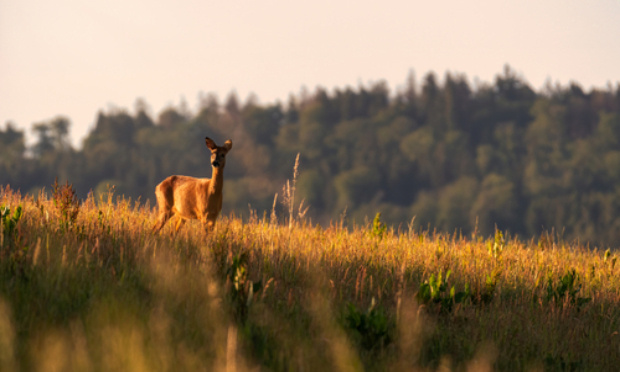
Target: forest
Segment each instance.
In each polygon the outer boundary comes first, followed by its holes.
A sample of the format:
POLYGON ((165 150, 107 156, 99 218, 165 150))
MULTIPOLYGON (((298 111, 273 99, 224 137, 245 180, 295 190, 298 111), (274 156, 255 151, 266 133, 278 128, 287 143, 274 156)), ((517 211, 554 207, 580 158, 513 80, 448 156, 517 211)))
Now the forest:
POLYGON ((385 82, 328 90, 321 88, 291 96, 287 103, 262 104, 252 95, 243 103, 233 92, 221 103, 215 95, 204 95, 195 113, 181 105, 168 107, 155 116, 144 101, 137 100, 134 110, 112 109, 96 113, 95 125, 78 150, 69 143, 71 120, 63 115, 32 125, 35 143, 26 147, 25 133, 9 121, 0 128, 0 184, 35 195, 43 188, 50 189, 55 180, 71 183, 81 198, 105 194, 113 187, 115 193, 154 206, 154 186, 171 174, 210 177, 209 154, 203 139, 208 135, 219 144, 230 138, 233 142, 225 172, 223 213, 240 216, 289 213, 283 209, 283 186, 293 178, 295 159, 299 153, 299 166, 295 184, 296 199, 309 207, 305 216, 311 223, 328 225, 333 221, 362 225, 381 212, 381 220, 391 225, 458 234, 493 235, 497 229, 528 240, 551 232, 562 239, 586 245, 615 249, 620 238, 620 85, 586 91, 578 83, 549 85, 537 92, 508 65, 491 83, 470 83, 465 75, 448 73, 442 78, 430 71, 419 82, 412 72, 399 90, 391 91, 385 82))

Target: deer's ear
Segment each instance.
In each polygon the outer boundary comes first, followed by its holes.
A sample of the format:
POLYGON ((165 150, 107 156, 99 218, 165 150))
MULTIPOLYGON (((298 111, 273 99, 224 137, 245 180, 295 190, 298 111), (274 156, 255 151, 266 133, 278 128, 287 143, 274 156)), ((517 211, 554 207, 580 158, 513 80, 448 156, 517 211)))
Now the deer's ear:
POLYGON ((224 143, 223 148, 226 149, 227 153, 232 147, 232 142, 230 139, 228 140, 224 143))
POLYGON ((213 140, 208 137, 205 138, 206 145, 210 150, 214 150, 218 147, 217 146, 213 140))

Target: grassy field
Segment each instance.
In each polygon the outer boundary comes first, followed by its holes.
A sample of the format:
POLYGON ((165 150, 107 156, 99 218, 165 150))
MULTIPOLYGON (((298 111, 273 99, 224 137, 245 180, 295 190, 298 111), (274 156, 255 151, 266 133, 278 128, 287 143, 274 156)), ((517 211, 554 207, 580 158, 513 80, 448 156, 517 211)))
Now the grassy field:
POLYGON ((1 221, 0 272, 0 371, 308 371, 616 371, 620 365, 620 276, 615 253, 566 243, 549 234, 535 240, 520 240, 497 233, 493 237, 446 235, 401 228, 398 232, 387 228, 378 220, 349 230, 338 222, 327 228, 314 227, 299 219, 291 224, 272 217, 221 217, 214 232, 207 235, 198 223, 187 223, 176 237, 170 234, 171 224, 156 236, 150 232, 156 218, 150 207, 112 196, 77 203, 69 186, 58 186, 46 196, 24 197, 8 188, 0 190, 1 221))

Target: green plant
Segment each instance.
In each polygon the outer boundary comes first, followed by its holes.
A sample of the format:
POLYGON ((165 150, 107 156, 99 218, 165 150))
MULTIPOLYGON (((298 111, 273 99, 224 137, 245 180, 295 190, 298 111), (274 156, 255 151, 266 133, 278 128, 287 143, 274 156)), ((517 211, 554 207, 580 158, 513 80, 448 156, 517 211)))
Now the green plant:
POLYGON ((438 304, 441 312, 450 312, 455 304, 463 303, 464 302, 471 298, 471 292, 468 284, 465 285, 465 291, 456 292, 454 285, 449 289, 448 280, 451 274, 449 269, 444 278, 441 270, 436 277, 433 273, 430 278, 420 285, 417 297, 419 301, 425 304, 438 304))
POLYGON ((26 258, 28 251, 28 247, 21 231, 20 232, 19 223, 23 215, 22 205, 18 205, 12 213, 9 207, 3 205, 0 209, 0 229, 2 232, 0 235, 0 259, 7 258, 10 264, 11 272, 15 275, 20 275, 25 272, 26 258))
POLYGON ((480 302, 486 304, 490 303, 494 298, 499 276, 501 273, 501 269, 494 269, 490 275, 486 275, 484 287, 479 296, 480 302))
POLYGON ((605 251, 604 256, 604 262, 609 264, 610 268, 613 270, 615 266, 617 260, 617 256, 615 255, 611 256, 611 251, 609 248, 605 251))
POLYGON ((22 206, 18 205, 13 212, 12 216, 10 207, 3 205, 0 209, 0 226, 2 229, 3 238, 8 240, 15 239, 16 232, 17 226, 22 216, 22 206))
POLYGON ((227 288, 235 318, 242 323, 246 322, 249 309, 254 300, 255 295, 262 289, 262 281, 253 282, 248 277, 247 264, 248 256, 247 251, 233 257, 230 265, 227 270, 227 288))
POLYGON ((581 281, 579 276, 574 269, 571 269, 563 276, 558 280, 557 285, 554 285, 554 281, 551 274, 548 275, 546 301, 551 302, 552 301, 561 306, 565 300, 579 308, 592 300, 588 297, 581 297, 578 295, 582 287, 581 281))
POLYGON ((501 254, 506 246, 506 241, 502 232, 496 228, 494 238, 491 242, 491 240, 488 241, 487 246, 488 251, 491 256, 497 259, 501 258, 501 254))
POLYGON ((393 341, 392 333, 395 328, 395 323, 386 314, 382 306, 376 306, 375 298, 373 297, 370 305, 366 311, 359 310, 352 302, 347 305, 345 317, 346 326, 350 330, 358 344, 367 350, 381 350, 393 341))
POLYGON ((379 211, 375 216, 373 220, 372 229, 372 236, 376 237, 380 240, 382 239, 387 230, 387 226, 383 223, 382 223, 380 219, 381 218, 381 214, 379 211))

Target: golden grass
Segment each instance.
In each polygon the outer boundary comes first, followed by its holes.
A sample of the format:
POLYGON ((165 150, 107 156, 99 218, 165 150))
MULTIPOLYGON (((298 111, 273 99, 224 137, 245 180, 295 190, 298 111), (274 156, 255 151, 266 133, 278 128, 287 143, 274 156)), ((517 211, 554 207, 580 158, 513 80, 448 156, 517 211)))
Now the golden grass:
POLYGON ((620 363, 620 281, 614 255, 569 244, 548 236, 539 243, 511 238, 449 235, 409 230, 374 232, 371 225, 348 229, 337 223, 325 229, 300 221, 290 224, 277 224, 273 219, 222 217, 212 234, 206 235, 199 223, 187 223, 175 237, 170 223, 158 236, 150 233, 157 215, 146 205, 115 197, 86 200, 73 220, 52 196, 24 197, 6 187, 0 194, 0 205, 24 208, 15 234, 0 233, 0 370, 72 371, 263 370, 594 370, 614 370, 620 363), (471 295, 464 301, 447 306, 415 296, 422 284, 432 276, 451 271, 447 285, 462 293, 468 285, 471 295), (563 277, 573 269, 578 280, 573 296, 553 297, 563 277), (370 320, 370 325, 355 327, 351 322, 351 314, 370 320))

